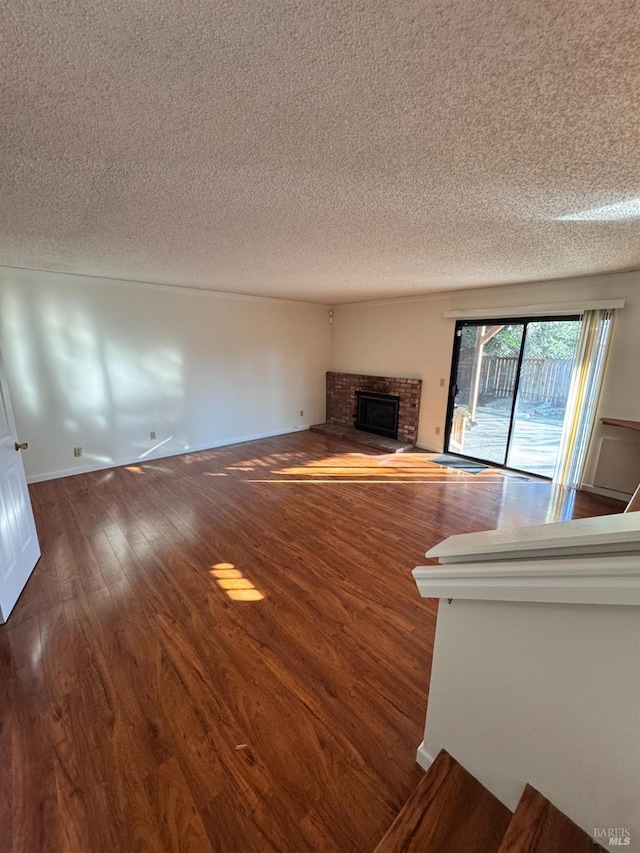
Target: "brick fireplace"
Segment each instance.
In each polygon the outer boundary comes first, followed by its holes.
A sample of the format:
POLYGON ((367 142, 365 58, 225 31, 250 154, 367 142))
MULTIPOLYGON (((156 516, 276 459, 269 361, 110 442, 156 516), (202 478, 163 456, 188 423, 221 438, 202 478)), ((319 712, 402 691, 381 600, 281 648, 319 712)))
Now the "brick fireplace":
POLYGON ((398 440, 414 446, 417 440, 418 425, 422 380, 416 379, 386 377, 334 372, 326 372, 326 423, 353 428, 356 422, 357 408, 357 391, 399 397, 398 426, 398 440))

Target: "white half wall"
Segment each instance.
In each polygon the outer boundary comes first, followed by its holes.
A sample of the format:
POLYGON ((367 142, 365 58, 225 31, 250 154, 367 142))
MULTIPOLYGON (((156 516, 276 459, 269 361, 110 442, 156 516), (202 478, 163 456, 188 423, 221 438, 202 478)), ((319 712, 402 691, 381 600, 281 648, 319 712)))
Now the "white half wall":
MULTIPOLYGON (((356 373, 417 378, 423 381, 418 443, 422 447, 437 451, 443 450, 448 390, 456 320, 444 317, 445 312, 455 310, 487 309, 487 317, 499 318, 501 308, 538 304, 561 303, 623 298, 627 305, 618 311, 598 415, 640 421, 640 384, 637 380, 640 350, 640 271, 576 279, 460 291, 403 300, 391 300, 335 306, 332 333, 331 370, 356 373)), ((640 434, 613 427, 603 427, 598 423, 590 448, 584 482, 602 489, 631 493, 631 484, 640 482, 640 434), (598 465, 601 452, 605 453, 606 464, 598 465), (630 456, 629 443, 639 450, 630 456), (618 460, 617 465, 608 464, 612 458, 618 460)))
POLYGON ((592 836, 594 828, 626 828, 631 832, 632 845, 624 849, 640 851, 640 607, 632 606, 522 603, 454 600, 451 605, 441 600, 439 607, 425 734, 418 760, 445 748, 509 808, 514 810, 526 782, 538 789, 592 836))
POLYGON ((29 481, 185 452, 299 429, 325 419, 325 372, 328 368, 330 337, 327 306, 245 297, 71 275, 0 268, 0 344, 6 367, 20 440, 30 443, 24 459, 29 481), (83 447, 83 457, 74 459, 73 447, 83 447))

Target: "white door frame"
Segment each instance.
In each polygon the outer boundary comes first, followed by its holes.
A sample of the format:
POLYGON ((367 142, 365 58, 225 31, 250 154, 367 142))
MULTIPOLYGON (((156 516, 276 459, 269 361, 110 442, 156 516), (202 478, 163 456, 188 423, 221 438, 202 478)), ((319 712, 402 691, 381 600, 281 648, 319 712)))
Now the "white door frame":
POLYGON ((15 604, 40 556, 40 551, 22 458, 24 446, 19 444, 7 383, 0 353, 0 624, 6 622, 15 604))

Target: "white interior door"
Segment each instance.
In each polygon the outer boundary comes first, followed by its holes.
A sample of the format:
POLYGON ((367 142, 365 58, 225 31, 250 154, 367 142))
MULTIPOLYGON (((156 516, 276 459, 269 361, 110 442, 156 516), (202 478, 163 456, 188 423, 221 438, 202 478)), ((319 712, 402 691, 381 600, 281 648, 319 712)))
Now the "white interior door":
POLYGON ((16 448, 18 442, 6 379, 0 357, 0 624, 6 621, 40 556, 40 552, 20 448, 16 448))

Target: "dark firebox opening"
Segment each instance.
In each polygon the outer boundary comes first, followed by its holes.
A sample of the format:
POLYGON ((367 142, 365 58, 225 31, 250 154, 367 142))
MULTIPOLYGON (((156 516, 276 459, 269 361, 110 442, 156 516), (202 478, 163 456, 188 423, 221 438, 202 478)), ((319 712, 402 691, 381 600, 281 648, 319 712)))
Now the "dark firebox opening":
POLYGON ((357 391, 357 412, 355 425, 357 429, 392 438, 397 440, 400 396, 357 391))

